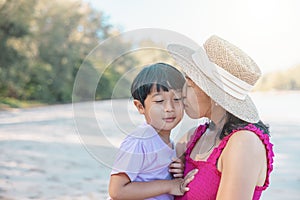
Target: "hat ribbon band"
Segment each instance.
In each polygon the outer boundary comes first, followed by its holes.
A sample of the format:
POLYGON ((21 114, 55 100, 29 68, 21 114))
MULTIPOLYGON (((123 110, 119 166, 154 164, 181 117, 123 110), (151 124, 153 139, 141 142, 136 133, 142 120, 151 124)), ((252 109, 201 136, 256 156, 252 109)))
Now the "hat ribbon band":
POLYGON ((252 90, 253 86, 240 79, 236 77, 230 73, 209 60, 208 56, 203 48, 199 48, 192 56, 193 60, 197 65, 202 72, 203 73, 209 78, 220 88, 225 92, 230 95, 242 100, 244 100, 249 92, 252 90))

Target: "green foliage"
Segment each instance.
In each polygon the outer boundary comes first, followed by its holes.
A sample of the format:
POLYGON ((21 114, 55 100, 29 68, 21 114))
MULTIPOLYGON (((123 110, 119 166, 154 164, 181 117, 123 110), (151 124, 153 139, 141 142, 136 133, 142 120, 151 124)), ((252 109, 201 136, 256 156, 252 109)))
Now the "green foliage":
MULTIPOLYGON (((21 0, 17 1, 11 0, 7 0, 0 3, 0 97, 11 100, 5 101, 7 105, 15 106, 11 99, 38 101, 49 103, 62 103, 71 101, 74 82, 78 69, 92 49, 101 41, 105 39, 111 35, 112 26, 107 22, 107 18, 102 13, 91 8, 89 5, 79 1, 74 1, 70 0, 62 1, 55 0, 50 2, 45 0, 21 0)), ((110 97, 113 84, 122 74, 118 72, 105 72, 103 78, 106 82, 107 90, 99 90, 96 95, 98 99, 101 99, 110 97)), ((84 87, 82 91, 88 91, 84 87)), ((91 67, 95 68, 92 63, 91 67)))
POLYGON ((24 108, 35 106, 41 106, 44 105, 38 102, 30 101, 25 101, 21 100, 23 101, 13 98, 0 98, 0 111, 1 109, 10 108, 22 108, 26 107, 24 108))
POLYGON ((0 7, 0 73, 0 96, 10 97, 17 98, 21 96, 22 90, 23 82, 26 77, 22 72, 28 67, 26 57, 19 49, 22 42, 23 38, 29 35, 29 28, 31 8, 35 2, 34 0, 22 1, 16 1, 8 0, 3 2, 0 7))

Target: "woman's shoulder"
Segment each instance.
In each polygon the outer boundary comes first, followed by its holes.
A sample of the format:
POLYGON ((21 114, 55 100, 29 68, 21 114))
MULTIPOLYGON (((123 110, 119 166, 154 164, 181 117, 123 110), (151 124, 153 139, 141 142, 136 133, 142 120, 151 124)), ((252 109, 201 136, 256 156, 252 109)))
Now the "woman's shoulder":
POLYGON ((239 130, 237 131, 233 134, 232 135, 230 138, 231 139, 235 138, 237 140, 248 141, 252 141, 259 140, 259 138, 255 132, 250 130, 239 130))
POLYGON ((254 124, 247 124, 249 125, 242 126, 231 131, 225 138, 227 137, 228 142, 234 143, 232 142, 242 143, 246 143, 243 145, 260 145, 264 146, 263 144, 264 142, 263 141, 266 137, 268 138, 269 137, 268 132, 267 132, 254 124))
POLYGON ((263 164, 264 159, 265 161, 266 151, 265 146, 258 136, 254 132, 247 130, 240 130, 235 132, 229 137, 227 143, 224 148, 220 157, 221 164, 220 171, 223 171, 223 168, 226 167, 231 169, 236 172, 240 170, 241 174, 244 170, 251 170, 253 166, 261 167, 263 164), (254 159, 256 162, 252 163, 254 159))
POLYGON ((199 127, 196 126, 189 129, 189 130, 185 132, 181 138, 179 139, 178 143, 188 143, 191 139, 196 131, 199 127))
POLYGON ((236 154, 240 153, 242 154, 253 155, 253 157, 260 155, 265 152, 265 147, 262 140, 260 138, 256 133, 250 130, 239 130, 232 134, 228 140, 227 149, 232 153, 236 154))

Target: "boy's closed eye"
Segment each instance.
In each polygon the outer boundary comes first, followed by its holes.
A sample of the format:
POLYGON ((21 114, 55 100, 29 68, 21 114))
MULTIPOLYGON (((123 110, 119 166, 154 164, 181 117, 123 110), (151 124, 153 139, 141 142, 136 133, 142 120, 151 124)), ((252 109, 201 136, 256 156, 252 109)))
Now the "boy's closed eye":
POLYGON ((154 100, 155 103, 161 103, 165 100, 154 100))

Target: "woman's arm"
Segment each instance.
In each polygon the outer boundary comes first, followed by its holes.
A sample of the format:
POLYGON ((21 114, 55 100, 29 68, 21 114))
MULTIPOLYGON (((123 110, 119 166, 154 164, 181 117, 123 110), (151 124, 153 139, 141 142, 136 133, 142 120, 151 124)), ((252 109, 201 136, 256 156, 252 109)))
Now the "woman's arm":
POLYGON ((111 176, 109 187, 109 191, 110 197, 114 200, 138 200, 158 196, 163 194, 182 195, 190 189, 186 187, 189 182, 193 181, 194 176, 197 172, 197 170, 193 170, 183 179, 181 178, 169 180, 158 180, 146 182, 131 182, 128 176, 124 173, 120 173, 112 175, 111 176))
POLYGON ((265 169, 266 171, 266 153, 265 148, 261 140, 253 132, 249 131, 238 131, 230 138, 227 144, 220 157, 218 164, 218 168, 222 172, 221 179, 217 196, 217 200, 251 200, 253 197, 254 189, 257 184, 262 170, 265 169))

